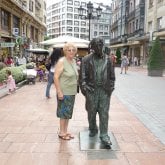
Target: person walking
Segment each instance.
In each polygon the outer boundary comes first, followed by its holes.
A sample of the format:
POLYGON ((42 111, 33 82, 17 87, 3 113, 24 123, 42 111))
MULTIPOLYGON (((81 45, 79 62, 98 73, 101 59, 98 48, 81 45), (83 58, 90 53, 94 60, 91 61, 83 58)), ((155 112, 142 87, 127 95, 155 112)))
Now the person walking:
POLYGON ((73 138, 75 137, 70 133, 68 133, 68 129, 69 119, 73 118, 72 117, 74 104, 75 100, 75 96, 77 92, 77 88, 78 74, 76 62, 74 58, 77 52, 77 48, 74 44, 70 43, 66 43, 63 48, 64 54, 65 56, 59 59, 59 60, 56 65, 55 70, 54 78, 56 90, 57 92, 57 117, 60 118, 60 129, 58 133, 59 138, 63 139, 64 140, 69 140, 73 138))
POLYGON ((7 80, 6 81, 8 90, 8 94, 12 94, 12 91, 13 93, 16 89, 15 79, 14 79, 10 70, 6 70, 7 76, 7 80))
POLYGON ((124 68, 125 74, 127 73, 129 61, 127 56, 124 54, 123 55, 121 58, 121 70, 120 74, 122 74, 124 68))
POLYGON ((98 133, 98 129, 96 121, 96 116, 98 112, 99 118, 99 123, 100 137, 101 141, 106 147, 110 148, 111 143, 110 138, 108 134, 109 109, 111 95, 114 89, 115 81, 115 74, 113 65, 109 56, 103 53, 103 49, 104 45, 103 40, 100 38, 95 38, 90 42, 90 46, 93 51, 93 52, 83 58, 82 61, 80 68, 80 72, 79 81, 81 91, 84 96, 85 96, 86 100, 86 109, 88 114, 89 132, 89 137, 93 137, 98 133))
POLYGON ((48 62, 50 65, 49 69, 48 67, 49 71, 48 76, 48 80, 46 88, 46 98, 48 99, 52 98, 50 96, 50 90, 51 86, 54 82, 54 77, 55 65, 59 59, 61 56, 62 58, 61 49, 59 48, 54 48, 52 53, 48 59, 48 62))

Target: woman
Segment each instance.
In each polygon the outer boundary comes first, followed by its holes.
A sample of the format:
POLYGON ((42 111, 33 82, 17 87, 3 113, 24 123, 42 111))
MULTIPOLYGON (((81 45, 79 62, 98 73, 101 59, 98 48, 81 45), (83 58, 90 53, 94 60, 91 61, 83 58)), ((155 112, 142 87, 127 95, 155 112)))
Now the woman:
POLYGON ((51 61, 49 61, 51 65, 50 68, 48 76, 48 81, 46 89, 46 98, 49 98, 47 99, 51 98, 50 95, 50 90, 51 86, 54 82, 54 75, 55 65, 60 57, 61 57, 61 49, 57 48, 54 48, 52 53, 49 59, 47 59, 51 61))
POLYGON ((57 93, 57 117, 61 118, 60 119, 60 128, 58 136, 62 139, 65 140, 69 140, 73 138, 75 137, 69 133, 68 134, 68 129, 69 119, 73 118, 72 117, 73 110, 75 98, 75 96, 77 92, 77 86, 78 74, 77 69, 76 62, 74 59, 75 56, 77 52, 77 48, 71 43, 66 43, 63 48, 64 54, 65 56, 59 59, 58 63, 56 65, 54 77, 55 85, 57 93))

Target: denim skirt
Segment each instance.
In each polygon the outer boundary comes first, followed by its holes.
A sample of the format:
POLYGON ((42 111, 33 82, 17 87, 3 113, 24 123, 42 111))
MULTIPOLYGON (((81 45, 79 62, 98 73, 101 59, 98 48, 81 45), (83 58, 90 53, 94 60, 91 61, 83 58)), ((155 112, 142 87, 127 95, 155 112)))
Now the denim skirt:
POLYGON ((71 119, 72 117, 74 105, 75 99, 75 95, 64 95, 64 96, 63 100, 59 100, 57 97, 57 117, 64 119, 71 119))

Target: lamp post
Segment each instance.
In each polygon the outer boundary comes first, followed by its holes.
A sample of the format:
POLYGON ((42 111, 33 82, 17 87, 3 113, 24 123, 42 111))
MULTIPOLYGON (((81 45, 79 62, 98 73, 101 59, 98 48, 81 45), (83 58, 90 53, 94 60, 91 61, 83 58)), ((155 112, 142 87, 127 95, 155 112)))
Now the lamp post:
POLYGON ((88 19, 89 21, 89 35, 88 39, 90 42, 90 31, 91 19, 99 19, 99 16, 100 18, 102 12, 102 8, 100 8, 100 6, 96 8, 93 7, 93 3, 90 2, 90 0, 87 4, 87 8, 84 8, 81 6, 78 8, 79 16, 81 19, 88 19))

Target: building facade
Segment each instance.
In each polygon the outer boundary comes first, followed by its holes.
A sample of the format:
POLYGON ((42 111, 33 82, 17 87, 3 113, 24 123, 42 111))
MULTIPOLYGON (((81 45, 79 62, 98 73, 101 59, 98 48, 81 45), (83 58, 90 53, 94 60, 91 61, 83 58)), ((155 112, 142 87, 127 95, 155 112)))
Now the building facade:
POLYGON ((21 57, 25 55, 25 50, 34 47, 38 46, 39 42, 43 41, 44 40, 44 36, 46 32, 46 5, 45 0, 0 0, 0 59, 4 58, 8 56, 14 56, 16 55, 21 57))
POLYGON ((143 58, 141 43, 138 39, 139 38, 143 35, 144 35, 145 15, 145 1, 143 0, 114 0, 112 3, 112 11, 111 32, 111 43, 110 47, 112 51, 116 51, 117 48, 119 48, 122 54, 127 54, 131 62, 136 56, 138 59, 140 65, 140 63, 143 58))
MULTIPOLYGON (((47 34, 52 38, 58 37, 58 36, 62 35, 66 35, 73 36, 79 38, 85 39, 89 40, 89 20, 81 19, 79 16, 78 8, 81 6, 86 9, 87 9, 87 2, 85 1, 71 0, 65 0, 57 2, 56 2, 48 7, 47 10, 47 34)), ((104 36, 102 37, 106 39, 107 35, 109 40, 110 30, 109 26, 110 20, 110 15, 111 11, 109 6, 105 6, 102 4, 94 4, 94 7, 99 5, 102 9, 102 13, 101 17, 97 20, 91 20, 90 29, 90 39, 95 38, 93 37, 104 36)))
POLYGON ((111 30, 111 40, 110 46, 111 50, 115 52, 118 47, 122 53, 126 53, 133 63, 134 56, 138 58, 138 64, 141 65, 146 65, 149 53, 150 45, 151 47, 151 42, 158 36, 160 37, 162 49, 165 55, 165 11, 164 13, 165 7, 165 0, 113 0, 112 5, 112 11, 111 30))

